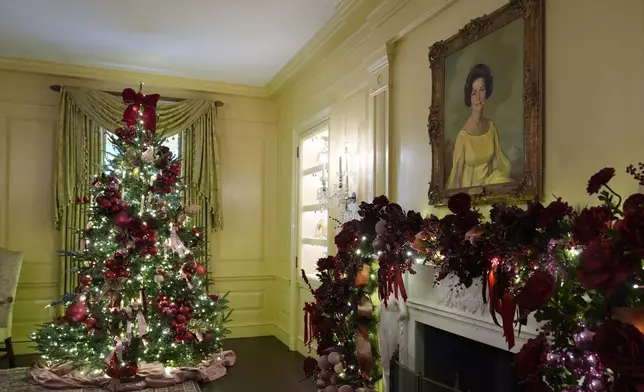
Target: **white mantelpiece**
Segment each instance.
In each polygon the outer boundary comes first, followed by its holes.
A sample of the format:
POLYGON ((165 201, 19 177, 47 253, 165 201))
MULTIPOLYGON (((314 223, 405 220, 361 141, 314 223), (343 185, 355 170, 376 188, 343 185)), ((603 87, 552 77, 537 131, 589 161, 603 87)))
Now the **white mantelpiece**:
MULTIPOLYGON (((507 346, 501 328, 495 325, 488 310, 488 304, 483 302, 481 281, 477 282, 467 289, 462 288, 457 292, 457 277, 449 276, 435 287, 434 282, 436 268, 419 264, 414 266, 417 274, 406 276, 406 286, 408 294, 408 299, 407 303, 409 314, 406 330, 408 348, 407 353, 407 358, 401 358, 406 366, 415 371, 422 371, 424 359, 424 344, 421 324, 432 326, 507 351, 507 346)), ((536 328, 538 324, 531 316, 526 326, 522 326, 520 336, 517 336, 518 327, 515 331, 516 345, 511 351, 516 353, 527 340, 537 335, 536 328)))

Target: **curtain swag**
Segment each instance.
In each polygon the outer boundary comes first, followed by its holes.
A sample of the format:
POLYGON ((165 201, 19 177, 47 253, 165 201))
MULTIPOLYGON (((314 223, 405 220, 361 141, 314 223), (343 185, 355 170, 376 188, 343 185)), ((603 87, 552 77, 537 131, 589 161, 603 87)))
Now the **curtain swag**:
MULTIPOLYGON (((74 203, 77 196, 83 196, 87 190, 89 180, 101 171, 102 143, 101 129, 111 131, 123 125, 121 120, 125 106, 120 98, 104 92, 81 88, 62 87, 60 93, 60 111, 57 132, 57 161, 55 177, 55 225, 57 229, 66 228, 65 210, 74 203)), ((204 213, 208 210, 209 214, 207 225, 211 230, 220 230, 223 226, 221 202, 218 144, 215 128, 216 109, 214 101, 185 100, 178 102, 166 103, 160 102, 157 107, 157 135, 168 137, 182 132, 183 142, 183 172, 188 190, 187 203, 201 205, 204 213)))

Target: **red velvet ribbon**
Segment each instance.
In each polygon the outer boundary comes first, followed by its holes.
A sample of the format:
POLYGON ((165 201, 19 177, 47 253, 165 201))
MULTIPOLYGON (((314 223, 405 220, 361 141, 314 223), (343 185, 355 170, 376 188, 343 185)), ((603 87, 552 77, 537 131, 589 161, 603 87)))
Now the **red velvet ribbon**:
POLYGON ((379 294, 380 298, 384 303, 385 307, 389 306, 388 305, 388 299, 392 292, 394 294, 395 298, 399 300, 399 293, 403 300, 406 301, 408 297, 406 291, 400 268, 398 268, 393 264, 389 264, 387 268, 386 276, 386 280, 385 284, 379 287, 379 294))
POLYGON ((516 302, 514 296, 506 291, 501 298, 498 297, 495 289, 496 283, 496 277, 493 269, 488 273, 488 284, 489 310, 495 324, 503 328, 504 336, 508 345, 508 349, 512 349, 515 344, 514 329, 513 325, 514 321, 514 316, 516 308, 516 302), (502 325, 500 325, 496 317, 496 313, 500 313, 502 325))
POLYGON ((315 337, 315 326, 312 319, 315 311, 315 306, 311 303, 305 303, 304 312, 304 343, 307 344, 313 341, 315 337))
POLYGON ((156 128, 156 107, 160 96, 159 94, 145 95, 141 93, 137 93, 132 89, 125 89, 122 93, 123 102, 128 105, 123 114, 123 121, 129 126, 135 126, 139 118, 138 112, 140 107, 143 106, 142 118, 145 129, 150 131, 153 134, 155 134, 156 128))

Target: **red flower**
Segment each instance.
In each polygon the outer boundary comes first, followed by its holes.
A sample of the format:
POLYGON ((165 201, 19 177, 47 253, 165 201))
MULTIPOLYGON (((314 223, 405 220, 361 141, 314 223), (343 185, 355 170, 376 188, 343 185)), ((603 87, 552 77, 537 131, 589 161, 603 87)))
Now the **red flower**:
POLYGON ((592 207, 583 209, 580 214, 575 217, 572 223, 572 235, 574 242, 580 245, 585 245, 599 238, 610 225, 610 223, 613 217, 610 209, 604 206, 594 206, 592 207))
POLYGON ((604 168, 599 171, 590 178, 588 182, 587 189, 588 194, 592 195, 598 193, 601 187, 607 184, 615 175, 615 168, 604 168))
POLYGON ((342 229, 335 237, 335 244, 339 252, 345 252, 350 250, 354 245, 358 243, 358 239, 357 234, 352 230, 342 229))
POLYGON ((546 305, 555 292, 555 278, 549 273, 542 270, 538 270, 531 275, 523 288, 517 297, 517 300, 520 313, 522 316, 539 309, 546 305))
POLYGON ((552 202, 539 213, 538 223, 541 228, 547 228, 553 224, 557 223, 562 220, 567 216, 571 215, 573 210, 572 207, 565 202, 562 202, 560 198, 552 202))
POLYGON ((208 294, 208 297, 213 300, 216 301, 219 299, 219 296, 215 294, 208 294))
POLYGON ((529 339, 527 343, 521 348, 520 352, 515 355, 514 362, 516 375, 519 382, 527 384, 532 384, 540 380, 542 365, 545 362, 548 344, 544 335, 540 334, 535 338, 529 339))
POLYGON ((644 194, 639 193, 635 193, 628 197, 623 204, 623 210, 626 217, 630 216, 639 215, 644 211, 644 194))
POLYGON ((466 193, 461 192, 451 196, 448 200, 448 207, 451 212, 455 214, 461 214, 467 212, 471 207, 471 199, 470 195, 466 193))
POLYGON ((591 243, 585 248, 580 257, 580 263, 577 273, 580 282, 587 290, 598 289, 610 295, 616 289, 620 286, 629 275, 633 274, 637 266, 637 260, 624 254, 617 248, 615 243, 612 239, 606 238, 601 238, 591 243))
POLYGON ((335 258, 332 256, 327 256, 329 257, 320 258, 317 262, 318 269, 319 271, 323 271, 328 270, 333 268, 335 263, 335 258))
POLYGON ((595 351, 599 356, 603 364, 617 372, 630 371, 637 368, 641 370, 644 365, 644 335, 633 325, 613 319, 607 319, 598 329, 593 339, 593 346, 595 351))

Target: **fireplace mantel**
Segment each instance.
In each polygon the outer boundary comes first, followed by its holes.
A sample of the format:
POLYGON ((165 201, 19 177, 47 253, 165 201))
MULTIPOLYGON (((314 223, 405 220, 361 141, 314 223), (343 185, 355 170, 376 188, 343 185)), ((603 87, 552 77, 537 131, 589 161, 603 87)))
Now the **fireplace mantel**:
MULTIPOLYGON (((423 336, 420 324, 424 324, 447 331, 503 350, 508 350, 501 328, 495 325, 488 310, 488 304, 483 302, 481 281, 477 282, 467 289, 462 288, 458 289, 457 278, 449 276, 438 285, 434 286, 436 268, 419 264, 415 266, 416 274, 406 276, 406 286, 408 294, 407 304, 409 313, 406 330, 407 352, 407 358, 401 358, 408 367, 415 371, 421 371, 424 359, 421 347, 424 347, 423 336)), ((518 337, 518 326, 515 330, 516 345, 511 352, 517 352, 527 340, 537 335, 536 329, 539 324, 531 317, 528 321, 528 325, 522 327, 518 337)))

